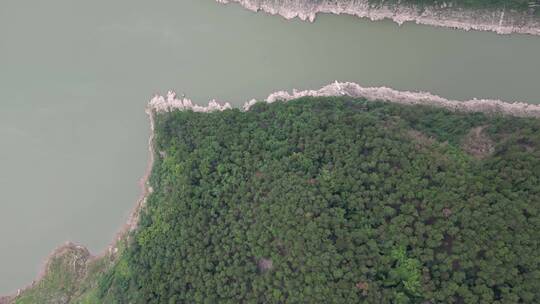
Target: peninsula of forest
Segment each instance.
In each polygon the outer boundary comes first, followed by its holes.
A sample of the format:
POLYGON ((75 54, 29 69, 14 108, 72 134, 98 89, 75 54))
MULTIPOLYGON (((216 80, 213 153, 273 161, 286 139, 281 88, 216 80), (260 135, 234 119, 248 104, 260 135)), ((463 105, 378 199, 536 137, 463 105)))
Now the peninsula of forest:
POLYGON ((540 139, 540 121, 537 115, 520 115, 527 112, 506 113, 502 105, 467 110, 424 104, 407 104, 350 96, 310 96, 306 94, 267 102, 251 102, 244 110, 213 102, 210 108, 199 107, 173 96, 156 98, 149 111, 152 121, 152 169, 147 182, 147 192, 137 211, 136 225, 125 231, 110 250, 95 258, 83 247, 71 244, 62 247, 50 257, 43 277, 17 296, 3 300, 9 303, 538 303, 540 299, 540 139))

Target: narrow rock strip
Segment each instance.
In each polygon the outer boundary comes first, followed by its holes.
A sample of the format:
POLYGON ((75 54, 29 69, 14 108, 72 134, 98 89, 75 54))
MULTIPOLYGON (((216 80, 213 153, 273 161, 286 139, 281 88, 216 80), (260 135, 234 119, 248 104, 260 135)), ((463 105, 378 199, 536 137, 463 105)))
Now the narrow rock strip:
MULTIPOLYGON (((386 87, 363 87, 358 84, 350 82, 341 83, 336 81, 317 90, 311 90, 299 91, 295 90, 291 93, 284 91, 279 91, 271 94, 266 98, 265 102, 270 103, 281 101, 287 101, 309 96, 314 97, 346 96, 354 98, 364 98, 371 101, 385 101, 408 105, 424 105, 440 107, 455 111, 474 112, 483 112, 493 114, 501 114, 522 117, 540 117, 540 105, 520 102, 505 102, 500 100, 486 99, 475 99, 464 101, 451 100, 426 92, 421 92, 399 91, 386 87)), ((176 94, 171 91, 165 97, 157 95, 150 101, 149 105, 155 112, 164 112, 176 110, 191 110, 199 112, 221 111, 232 108, 229 103, 219 103, 214 100, 209 103, 206 107, 193 104, 191 100, 184 97, 180 99, 176 98, 176 94)), ((254 99, 245 103, 242 109, 247 112, 258 101, 254 99)))
POLYGON ((532 13, 504 10, 486 9, 466 9, 454 7, 445 3, 437 7, 433 6, 425 7, 403 4, 388 4, 383 2, 379 5, 370 4, 370 0, 215 0, 222 4, 237 3, 248 9, 256 12, 261 11, 274 15, 280 15, 288 20, 296 17, 313 22, 318 13, 346 14, 369 19, 374 21, 378 20, 389 19, 400 25, 406 22, 413 22, 426 25, 466 30, 492 31, 501 34, 522 33, 520 34, 540 35, 540 19, 532 13), (494 14, 501 18, 493 18, 494 14))

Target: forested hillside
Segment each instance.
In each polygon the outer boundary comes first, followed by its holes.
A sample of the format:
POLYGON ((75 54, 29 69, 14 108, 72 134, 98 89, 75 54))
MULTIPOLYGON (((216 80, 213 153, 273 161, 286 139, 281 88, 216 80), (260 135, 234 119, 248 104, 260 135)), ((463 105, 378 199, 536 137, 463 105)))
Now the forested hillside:
POLYGON ((175 112, 156 115, 156 160, 151 181, 154 192, 150 197, 139 228, 114 268, 102 275, 87 302, 116 303, 540 303, 540 213, 540 120, 456 113, 441 109, 337 98, 305 98, 287 103, 257 104, 249 111, 229 110, 213 113, 175 112))

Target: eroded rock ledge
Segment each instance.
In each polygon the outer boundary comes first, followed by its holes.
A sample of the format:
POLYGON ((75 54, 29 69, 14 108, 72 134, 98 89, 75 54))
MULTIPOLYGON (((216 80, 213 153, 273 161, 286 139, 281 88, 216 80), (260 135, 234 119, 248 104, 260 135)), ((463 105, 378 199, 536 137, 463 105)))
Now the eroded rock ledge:
POLYGON ((511 10, 477 9, 473 10, 452 7, 446 4, 438 7, 422 7, 403 4, 396 5, 381 1, 379 5, 370 4, 368 0, 215 0, 224 4, 235 2, 252 11, 263 11, 275 15, 280 15, 287 19, 298 17, 302 20, 314 21, 317 13, 347 14, 372 20, 390 19, 400 25, 408 21, 420 24, 466 30, 492 31, 501 34, 518 33, 536 35, 540 35, 540 19, 531 14, 511 10))
POLYGON ((165 112, 173 110, 191 110, 197 112, 203 112, 222 111, 226 109, 232 109, 231 105, 227 103, 222 104, 214 100, 210 101, 207 106, 202 106, 195 104, 189 99, 182 96, 179 99, 174 91, 169 91, 166 96, 155 95, 149 102, 149 108, 154 110, 158 112, 165 112))
MULTIPOLYGON (((523 117, 540 117, 540 105, 529 104, 521 102, 505 102, 500 100, 484 99, 475 99, 464 101, 451 100, 426 92, 421 92, 399 91, 386 87, 363 87, 358 84, 349 82, 341 83, 337 81, 318 90, 311 90, 299 91, 295 90, 291 93, 284 91, 280 91, 273 93, 266 98, 265 102, 271 103, 279 101, 286 101, 308 96, 315 97, 344 96, 356 98, 364 98, 371 101, 377 100, 412 105, 427 105, 440 107, 455 111, 476 112, 483 112, 493 114, 502 114, 523 117)), ((219 103, 214 100, 210 102, 207 106, 194 105, 192 101, 184 97, 179 99, 174 92, 170 91, 165 97, 157 95, 149 103, 150 108, 157 112, 165 112, 175 110, 191 110, 199 112, 205 112, 220 111, 232 108, 229 103, 219 103)), ((246 112, 249 108, 258 101, 252 100, 245 103, 242 108, 246 112)))

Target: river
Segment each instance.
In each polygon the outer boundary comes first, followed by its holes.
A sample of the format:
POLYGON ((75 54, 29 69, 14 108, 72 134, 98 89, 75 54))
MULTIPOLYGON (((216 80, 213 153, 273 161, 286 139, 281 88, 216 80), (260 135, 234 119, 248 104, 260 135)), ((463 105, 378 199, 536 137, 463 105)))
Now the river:
POLYGON ((211 0, 107 1, 50 0, 46 1, 2 0, 0 8, 0 188, 3 197, 0 206, 0 295, 10 292, 29 283, 37 274, 45 257, 56 247, 69 240, 84 244, 95 253, 104 249, 127 218, 139 194, 138 179, 143 175, 148 156, 146 146, 150 128, 143 108, 152 94, 174 88, 201 104, 214 97, 239 105, 253 97, 261 98, 276 90, 317 88, 335 80, 358 82, 365 86, 388 86, 402 90, 425 90, 448 98, 461 99, 485 97, 536 103, 540 101, 540 38, 522 35, 501 36, 485 32, 466 32, 408 24, 399 27, 390 21, 372 22, 348 16, 321 15, 314 24, 249 12, 236 5, 220 5, 211 0))

